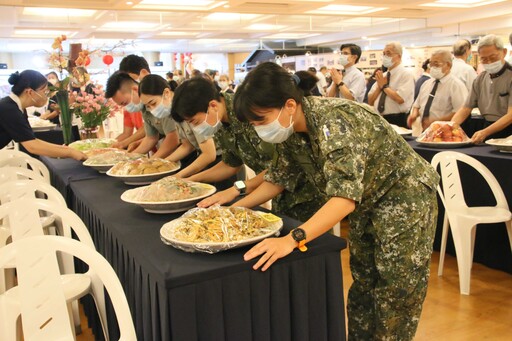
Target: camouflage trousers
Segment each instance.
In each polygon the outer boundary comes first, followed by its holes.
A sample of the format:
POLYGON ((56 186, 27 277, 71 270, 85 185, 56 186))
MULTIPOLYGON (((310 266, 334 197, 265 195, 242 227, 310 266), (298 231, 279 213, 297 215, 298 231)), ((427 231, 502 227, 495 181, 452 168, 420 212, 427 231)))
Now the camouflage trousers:
POLYGON ((437 202, 435 190, 410 177, 399 181, 369 209, 362 212, 354 212, 350 218, 349 246, 350 250, 350 265, 354 282, 349 291, 347 307, 348 317, 349 340, 412 340, 416 331, 427 289, 429 274, 429 268, 437 219, 437 202))

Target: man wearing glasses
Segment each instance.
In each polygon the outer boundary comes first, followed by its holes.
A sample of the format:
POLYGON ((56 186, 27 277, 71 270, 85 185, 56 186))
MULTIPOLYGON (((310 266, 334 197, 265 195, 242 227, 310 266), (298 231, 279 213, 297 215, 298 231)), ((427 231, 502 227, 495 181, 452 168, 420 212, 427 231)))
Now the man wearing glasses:
POLYGON ((494 138, 503 138, 512 135, 512 96, 510 96, 512 89, 512 66, 505 61, 507 51, 501 39, 496 36, 491 34, 484 37, 478 42, 478 54, 485 71, 480 74, 475 80, 468 98, 464 106, 457 111, 452 120, 457 123, 462 124, 470 114, 473 108, 478 107, 482 116, 485 120, 485 128, 474 133, 472 137, 472 143, 480 143, 487 139, 494 138))
POLYGON ((413 105, 412 111, 407 122, 410 128, 419 116, 421 119, 421 132, 429 127, 432 122, 437 121, 449 121, 458 109, 462 107, 466 99, 468 92, 464 84, 457 78, 451 74, 452 62, 451 52, 445 50, 438 50, 433 53, 430 59, 430 74, 431 78, 424 82, 421 87, 418 96, 413 105))
POLYGON ((383 116, 388 122, 405 128, 407 124, 407 116, 413 102, 414 96, 414 78, 412 73, 406 70, 402 63, 402 56, 403 50, 400 42, 391 42, 386 45, 383 51, 383 66, 388 69, 386 73, 380 70, 376 71, 376 81, 369 93, 368 98, 368 104, 374 106, 375 110, 383 116))
POLYGON ((361 55, 361 49, 358 45, 352 44, 343 44, 340 48, 340 63, 344 68, 344 72, 339 72, 336 68, 332 68, 330 72, 331 73, 332 83, 328 91, 327 97, 338 97, 356 101, 362 104, 365 94, 366 86, 364 74, 358 69, 355 66, 358 62, 361 55))

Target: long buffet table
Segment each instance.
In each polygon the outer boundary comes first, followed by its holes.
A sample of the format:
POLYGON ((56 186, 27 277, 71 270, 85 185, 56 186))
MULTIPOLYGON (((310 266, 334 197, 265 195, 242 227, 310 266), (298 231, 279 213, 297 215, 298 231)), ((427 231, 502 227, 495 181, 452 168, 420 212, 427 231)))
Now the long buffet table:
MULTIPOLYGON (((112 265, 121 280, 130 306, 138 337, 144 340, 345 340, 344 308, 340 251, 346 247, 345 240, 327 234, 311 242, 306 253, 297 251, 273 265, 267 272, 254 271, 251 267, 255 262, 245 262, 242 257, 248 247, 231 250, 212 255, 185 253, 160 242, 159 229, 164 223, 177 217, 181 214, 156 215, 147 213, 139 207, 122 202, 119 197, 125 190, 132 188, 115 179, 96 173, 72 160, 61 160, 42 157, 52 174, 52 181, 87 225, 98 250, 112 265)), ((284 234, 300 223, 284 217, 284 234)), ((109 323, 111 340, 118 335, 116 323, 109 323)), ((93 317, 93 330, 97 337, 101 336, 101 328, 93 317)), ((86 311, 89 316, 92 309, 86 301, 86 311)), ((110 316, 114 315, 109 307, 110 316)))
MULTIPOLYGON (((506 228, 504 223, 479 225, 477 228, 474 255, 474 261, 490 267, 512 273, 512 254, 506 228)), ((469 147, 450 149, 471 156, 483 163, 495 176, 504 192, 510 208, 512 208, 512 154, 499 152, 491 146, 483 144, 481 145, 470 145, 469 147)), ((483 178, 472 168, 459 162, 459 170, 463 187, 465 200, 468 206, 491 206, 497 204, 490 189, 483 178)), ((426 160, 430 162, 435 154, 444 150, 422 146, 411 138, 406 138, 413 149, 426 160)), ((439 212, 434 249, 439 250, 441 242, 442 222, 444 215, 444 208, 439 201, 439 212)), ((455 256, 453 241, 450 232, 447 247, 447 252, 455 256)))

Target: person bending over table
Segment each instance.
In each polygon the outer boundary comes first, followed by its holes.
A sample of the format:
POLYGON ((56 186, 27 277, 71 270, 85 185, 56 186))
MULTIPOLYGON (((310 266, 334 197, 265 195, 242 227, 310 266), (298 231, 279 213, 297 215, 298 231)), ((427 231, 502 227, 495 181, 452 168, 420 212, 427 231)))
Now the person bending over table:
POLYGON ((251 248, 244 256, 247 261, 259 257, 253 268, 265 271, 278 259, 286 256, 296 248, 307 253, 307 243, 326 232, 335 224, 348 216, 350 224, 349 240, 351 269, 354 280, 348 298, 349 340, 412 340, 416 330, 427 288, 430 262, 437 218, 437 206, 436 189, 439 179, 437 172, 408 145, 383 118, 368 107, 349 100, 304 96, 304 92, 309 90, 309 76, 305 73, 290 74, 274 63, 267 62, 259 65, 249 73, 235 94, 235 111, 240 120, 249 121, 263 140, 276 145, 280 157, 274 159, 265 177, 265 182, 234 206, 254 207, 287 189, 293 192, 296 179, 300 171, 328 198, 320 209, 306 222, 283 237, 266 239, 251 248))
MULTIPOLYGON (((227 93, 219 93, 211 81, 198 77, 183 82, 176 90, 173 100, 172 109, 172 114, 178 122, 182 121, 189 122, 195 131, 201 135, 206 136, 214 135, 217 143, 222 151, 222 160, 214 166, 188 178, 192 181, 214 183, 234 177, 244 164, 256 172, 257 176, 245 181, 237 181, 229 188, 201 201, 197 206, 206 207, 216 204, 223 204, 233 201, 240 195, 244 195, 251 192, 263 182, 263 177, 275 154, 275 146, 262 140, 250 124, 238 120, 233 109, 233 94, 227 93)), ((302 221, 309 219, 319 207, 320 194, 311 183, 307 182, 304 176, 296 179, 297 185, 293 193, 289 191, 285 191, 272 201, 272 210, 302 221)), ((316 80, 310 85, 315 86, 316 80)))
POLYGON ((485 71, 480 74, 473 83, 471 91, 465 104, 457 112, 451 120, 461 125, 470 115, 473 108, 478 107, 482 116, 485 120, 485 128, 474 133, 471 139, 473 143, 480 143, 487 139, 496 138, 504 138, 512 135, 512 66, 505 61, 507 50, 504 46, 503 41, 498 37, 492 34, 486 36, 479 40, 478 47, 478 54, 485 71))
POLYGON ((45 76, 38 72, 33 70, 26 70, 20 73, 17 72, 10 75, 8 81, 12 86, 10 95, 5 97, 0 100, 0 149, 3 148, 13 140, 21 144, 29 153, 43 156, 72 158, 78 160, 86 160, 86 155, 79 151, 69 147, 50 143, 36 138, 30 125, 27 117, 26 108, 31 106, 42 107, 48 103, 48 97, 50 94, 48 87, 48 82, 45 76))
MULTIPOLYGON (((202 170, 215 161, 217 153, 215 144, 212 135, 201 135, 194 132, 187 122, 176 122, 181 144, 166 158, 174 162, 181 161, 194 152, 200 154, 192 162, 175 175, 177 177, 187 177, 197 173, 202 170)), ((140 85, 140 99, 142 104, 149 110, 156 115, 169 115, 171 110, 172 98, 173 92, 165 79, 158 75, 149 75, 144 78, 140 85)))

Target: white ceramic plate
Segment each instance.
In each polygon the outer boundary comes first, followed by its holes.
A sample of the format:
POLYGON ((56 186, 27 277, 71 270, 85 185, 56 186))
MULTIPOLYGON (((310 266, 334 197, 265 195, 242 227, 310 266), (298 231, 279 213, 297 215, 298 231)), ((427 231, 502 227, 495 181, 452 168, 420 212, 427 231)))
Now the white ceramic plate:
MULTIPOLYGON (((197 243, 181 241, 173 238, 172 230, 180 223, 182 218, 178 218, 163 225, 160 231, 161 238, 164 243, 187 252, 198 252, 215 253, 217 252, 240 247, 256 243, 268 237, 274 236, 278 236, 283 226, 283 222, 282 219, 275 222, 269 223, 269 232, 259 236, 243 240, 231 242, 221 242, 197 243)), ((255 213, 263 215, 266 214, 265 212, 255 211, 255 213)))
POLYGON ((120 175, 112 174, 110 168, 106 174, 112 177, 117 178, 129 185, 147 185, 153 182, 171 174, 177 171, 181 168, 181 164, 178 162, 175 168, 168 171, 158 173, 138 175, 120 175))
POLYGON ((398 134, 403 135, 408 135, 412 134, 412 129, 408 129, 392 124, 391 125, 392 127, 398 134))
POLYGON ((129 199, 135 196, 141 191, 148 186, 146 186, 128 190, 124 192, 121 196, 121 200, 126 201, 124 202, 135 204, 141 206, 146 211, 150 213, 161 214, 173 213, 186 211, 192 208, 194 208, 199 201, 215 193, 217 189, 213 186, 208 184, 200 183, 193 183, 209 189, 205 194, 200 196, 192 198, 180 200, 159 202, 137 201, 138 200, 129 199))
POLYGON ((97 139, 88 139, 84 140, 76 141, 70 144, 69 147, 76 149, 83 152, 86 151, 93 149, 99 149, 108 148, 117 141, 115 139, 105 138, 99 138, 97 139))
POLYGON ((462 142, 429 142, 421 141, 418 139, 415 140, 421 145, 427 146, 433 148, 447 149, 454 148, 462 147, 471 144, 470 140, 462 142))
POLYGON ((89 160, 87 160, 83 162, 84 167, 85 166, 90 167, 96 170, 101 173, 105 173, 116 164, 91 164, 86 162, 89 160))
POLYGON ((506 138, 494 139, 487 140, 486 143, 493 146, 498 150, 505 153, 512 153, 512 136, 510 136, 506 138))

